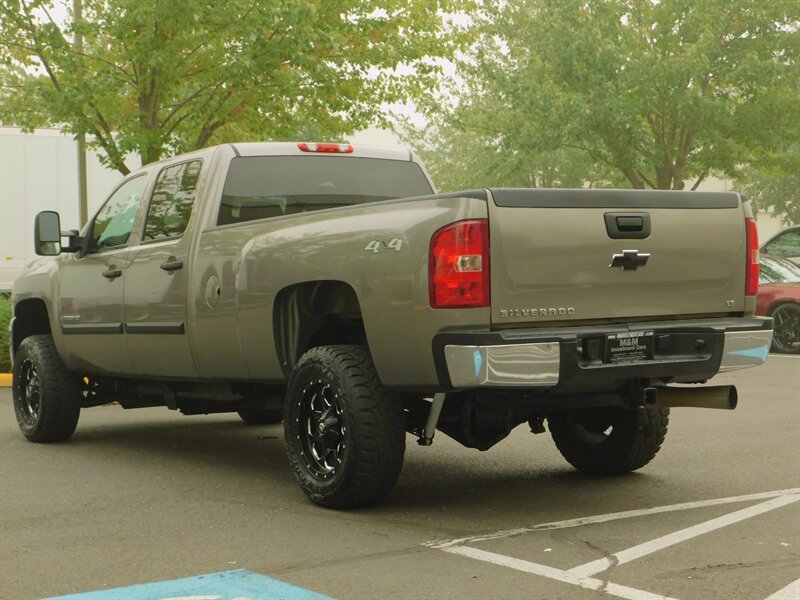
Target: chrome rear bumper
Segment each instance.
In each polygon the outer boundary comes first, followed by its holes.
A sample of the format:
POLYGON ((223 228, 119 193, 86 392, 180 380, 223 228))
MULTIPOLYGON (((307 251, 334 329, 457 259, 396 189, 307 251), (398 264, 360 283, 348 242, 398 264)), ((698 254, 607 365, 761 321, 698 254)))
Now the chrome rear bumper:
POLYGON ((560 388, 574 391, 612 389, 621 382, 647 379, 678 383, 704 381, 721 372, 761 365, 766 361, 772 337, 772 320, 761 317, 642 323, 601 327, 442 333, 434 341, 434 352, 441 381, 444 389, 499 388, 560 388), (598 340, 601 345, 608 334, 628 330, 651 330, 656 342, 653 355, 647 358, 617 362, 604 362, 602 356, 586 356, 587 340, 598 340))

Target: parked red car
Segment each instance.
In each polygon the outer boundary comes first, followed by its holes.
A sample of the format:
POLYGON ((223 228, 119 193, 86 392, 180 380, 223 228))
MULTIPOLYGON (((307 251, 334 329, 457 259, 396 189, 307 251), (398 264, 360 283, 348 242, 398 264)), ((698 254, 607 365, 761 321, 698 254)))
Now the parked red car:
POLYGON ((762 255, 760 259, 760 283, 757 297, 756 314, 770 316, 775 318, 772 350, 777 352, 792 353, 800 353, 800 267, 783 258, 769 255, 762 255))

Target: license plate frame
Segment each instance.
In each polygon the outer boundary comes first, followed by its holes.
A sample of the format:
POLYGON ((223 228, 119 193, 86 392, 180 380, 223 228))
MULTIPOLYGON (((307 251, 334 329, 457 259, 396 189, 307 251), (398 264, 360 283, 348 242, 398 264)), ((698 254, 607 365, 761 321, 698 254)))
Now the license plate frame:
POLYGON ((654 336, 654 331, 638 331, 634 332, 625 332, 606 334, 605 339, 605 345, 604 362, 612 364, 644 360, 650 360, 653 358, 654 336))

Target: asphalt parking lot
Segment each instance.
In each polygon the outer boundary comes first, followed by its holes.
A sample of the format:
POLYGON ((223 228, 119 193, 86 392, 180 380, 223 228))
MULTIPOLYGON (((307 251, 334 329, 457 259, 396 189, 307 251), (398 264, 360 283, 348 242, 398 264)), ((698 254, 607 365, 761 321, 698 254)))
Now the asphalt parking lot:
POLYGON ((16 428, 9 390, 0 390, 0 598, 42 598, 76 594, 75 598, 142 600, 169 598, 220 600, 272 598, 511 598, 556 599, 608 598, 749 599, 800 599, 800 357, 772 356, 764 367, 718 376, 713 382, 736 384, 741 401, 735 412, 674 408, 665 445, 651 464, 634 474, 602 480, 575 473, 557 452, 548 435, 532 436, 523 426, 486 454, 462 448, 439 433, 432 448, 419 448, 409 436, 406 463, 397 487, 386 503, 365 510, 341 512, 320 509, 308 503, 290 475, 283 451, 280 426, 246 427, 233 415, 186 417, 161 408, 126 411, 112 405, 83 411, 75 437, 67 444, 36 445, 25 442, 16 428), (115 588, 202 576, 180 588, 115 588), (248 577, 252 587, 248 597, 230 582, 248 577))

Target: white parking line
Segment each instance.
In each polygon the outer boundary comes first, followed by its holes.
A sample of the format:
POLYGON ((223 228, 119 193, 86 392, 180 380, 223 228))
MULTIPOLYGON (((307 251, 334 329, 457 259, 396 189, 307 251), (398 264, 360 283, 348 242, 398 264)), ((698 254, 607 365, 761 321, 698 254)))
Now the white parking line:
POLYGON ((474 548, 462 546, 443 548, 446 552, 460 555, 490 563, 541 576, 558 581, 597 591, 603 591, 611 595, 630 600, 677 600, 672 598, 589 577, 577 577, 569 572, 559 569, 474 548))
POLYGON ((765 600, 797 600, 800 596, 800 578, 770 596, 765 600))
POLYGON ((648 555, 668 547, 704 534, 796 502, 800 499, 800 493, 778 497, 763 503, 753 506, 698 524, 624 550, 610 556, 584 564, 569 570, 571 574, 581 577, 593 575, 606 570, 612 566, 620 565, 648 555))
MULTIPOLYGON (((588 589, 602 592, 627 600, 676 600, 658 594, 621 585, 591 576, 616 566, 627 563, 690 539, 800 501, 800 487, 786 490, 685 503, 647 509, 634 510, 536 525, 532 527, 499 531, 494 533, 446 541, 440 540, 428 542, 424 545, 451 553, 588 589), (471 547, 465 544, 509 537, 526 533, 600 523, 635 517, 760 499, 769 500, 666 535, 621 551, 609 556, 566 570, 527 561, 471 547)), ((800 578, 771 596, 765 600, 797 600, 800 596, 800 578)))
POLYGON ((538 531, 576 527, 585 525, 603 523, 623 519, 720 505, 772 498, 789 495, 800 494, 800 488, 793 488, 767 492, 682 503, 644 509, 639 509, 572 519, 535 525, 530 527, 502 530, 494 532, 449 540, 433 540, 422 544, 432 548, 443 549, 447 547, 491 540, 505 538, 538 531))

